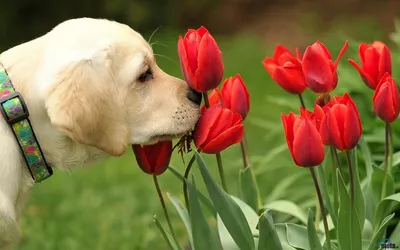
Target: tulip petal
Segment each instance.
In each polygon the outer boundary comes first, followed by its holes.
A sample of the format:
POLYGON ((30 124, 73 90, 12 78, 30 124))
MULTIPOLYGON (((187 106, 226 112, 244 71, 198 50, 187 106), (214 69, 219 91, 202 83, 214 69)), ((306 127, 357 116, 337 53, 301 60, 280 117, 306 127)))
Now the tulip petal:
POLYGON ((203 26, 201 26, 198 30, 197 28, 197 33, 200 38, 201 38, 206 34, 210 32, 203 26))
POLYGON ((292 112, 288 115, 282 114, 281 117, 287 144, 288 146, 288 148, 293 158, 293 147, 294 133, 294 129, 293 131, 295 120, 299 117, 292 112))
POLYGON ((399 99, 398 101, 399 96, 396 84, 391 84, 383 79, 377 88, 375 92, 373 97, 374 111, 379 118, 391 124, 398 117, 399 111, 398 105, 399 99))
POLYGON ((159 175, 166 171, 170 161, 172 153, 172 141, 166 141, 164 142, 159 142, 159 147, 157 150, 158 157, 156 158, 157 160, 156 167, 154 170, 154 174, 159 175))
POLYGON ((375 88, 378 83, 380 79, 379 78, 379 72, 378 74, 379 65, 378 65, 380 58, 380 56, 374 47, 370 46, 365 50, 365 54, 364 55, 365 61, 362 62, 362 66, 365 72, 369 72, 368 73, 373 80, 374 78, 375 88))
POLYGON ((336 72, 338 65, 339 62, 342 57, 346 51, 348 47, 348 41, 346 41, 340 51, 337 58, 336 57, 335 64, 335 71, 333 72, 336 72))
POLYGON ((334 146, 340 150, 343 150, 344 146, 342 142, 341 137, 338 126, 335 116, 331 113, 331 109, 324 117, 321 122, 320 127, 320 132, 322 141, 324 145, 330 146, 334 146))
POLYGON ((328 60, 332 60, 332 58, 331 54, 328 49, 323 43, 318 40, 314 44, 310 46, 315 52, 323 56, 325 60, 328 59, 328 60))
POLYGON ((303 56, 302 67, 307 86, 315 93, 327 93, 331 91, 334 84, 334 80, 332 72, 331 63, 324 55, 319 53, 321 52, 310 45, 306 50, 303 56))
POLYGON ((190 68, 184 43, 184 41, 181 36, 180 38, 179 36, 178 45, 178 52, 182 73, 189 86, 194 89, 197 90, 197 82, 193 73, 190 68))
POLYGON ((151 168, 146 156, 145 152, 141 145, 132 145, 132 148, 134 152, 136 160, 138 164, 138 165, 145 173, 152 174, 151 172, 151 168))
POLYGON ((221 93, 222 98, 224 103, 226 107, 234 112, 239 113, 244 120, 249 110, 250 103, 249 102, 250 97, 247 89, 241 76, 239 74, 229 78, 222 84, 221 93))
POLYGON ((263 63, 263 65, 265 69, 270 75, 273 78, 275 74, 275 71, 277 67, 278 66, 273 58, 265 58, 262 63, 263 63))
POLYGON ((392 61, 391 54, 389 49, 386 45, 382 43, 383 45, 382 49, 381 50, 379 62, 379 66, 378 73, 381 78, 386 72, 390 74, 392 74, 392 61))
POLYGON ((220 152, 224 150, 230 146, 240 142, 242 139, 243 134, 244 130, 244 126, 243 124, 239 124, 228 129, 220 134, 215 138, 205 145, 202 151, 202 152, 210 154, 215 154, 220 152))
POLYGON ((189 31, 185 36, 185 38, 183 39, 188 61, 188 65, 191 71, 192 72, 196 72, 198 65, 197 61, 198 55, 198 44, 197 40, 198 36, 196 32, 197 31, 189 31))
POLYGON ((228 109, 222 109, 222 110, 218 118, 211 128, 207 138, 207 141, 213 140, 215 138, 220 134, 227 130, 228 128, 232 126, 233 122, 235 122, 237 121, 233 121, 234 113, 228 109))
POLYGON ((280 44, 278 44, 275 49, 273 56, 274 59, 277 60, 284 54, 286 53, 290 55, 292 57, 294 57, 291 52, 287 48, 280 44))
POLYGON ((196 147, 201 149, 203 145, 207 139, 208 136, 211 128, 218 119, 222 111, 222 106, 218 104, 214 106, 207 109, 200 118, 196 127, 193 137, 194 142, 196 147))
POLYGON ((360 43, 359 48, 359 53, 360 59, 363 65, 364 60, 365 62, 365 57, 364 57, 366 49, 369 47, 368 45, 364 43, 360 43))
POLYGON ((293 158, 295 159, 295 163, 299 166, 306 167, 312 167, 321 164, 324 159, 324 147, 322 143, 320 135, 318 131, 310 119, 304 118, 299 118, 295 123, 295 127, 297 127, 296 132, 293 143, 293 158))
POLYGON ((224 67, 222 60, 221 52, 218 47, 217 43, 211 35, 207 33, 203 37, 199 45, 198 58, 198 66, 195 76, 198 82, 200 92, 204 92, 216 88, 221 82, 223 77, 224 67))
POLYGON ((275 74, 273 78, 279 86, 288 92, 294 94, 300 94, 304 92, 307 87, 306 85, 304 76, 302 71, 301 68, 285 68, 279 65, 276 69, 275 74))
POLYGON ((353 101, 351 100, 348 104, 345 112, 344 133, 343 141, 345 146, 345 150, 350 150, 354 148, 358 143, 360 138, 361 138, 362 132, 361 121, 359 116, 358 111, 353 101))
POLYGON ((376 88, 376 84, 374 79, 365 72, 364 69, 359 66, 354 60, 350 59, 348 59, 348 60, 354 68, 358 71, 360 76, 364 82, 369 88, 374 89, 376 88))

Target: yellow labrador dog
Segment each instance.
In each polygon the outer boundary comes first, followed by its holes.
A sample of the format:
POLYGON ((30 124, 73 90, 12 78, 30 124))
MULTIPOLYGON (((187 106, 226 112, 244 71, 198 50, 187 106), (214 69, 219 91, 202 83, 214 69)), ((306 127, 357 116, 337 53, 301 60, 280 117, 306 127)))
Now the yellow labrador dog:
MULTIPOLYGON (((29 118, 38 142, 47 161, 53 168, 64 169, 87 165, 106 156, 121 156, 131 144, 152 144, 159 141, 179 137, 191 129, 198 120, 201 95, 191 90, 185 82, 165 73, 157 66, 152 49, 142 36, 126 25, 103 19, 80 18, 63 22, 43 36, 5 51, 0 56, 0 62, 4 67, 15 88, 22 96, 29 111, 29 118)), ((34 183, 16 139, 10 126, 0 114, 0 250, 7 249, 20 238, 20 230, 18 220, 29 192, 34 183)))

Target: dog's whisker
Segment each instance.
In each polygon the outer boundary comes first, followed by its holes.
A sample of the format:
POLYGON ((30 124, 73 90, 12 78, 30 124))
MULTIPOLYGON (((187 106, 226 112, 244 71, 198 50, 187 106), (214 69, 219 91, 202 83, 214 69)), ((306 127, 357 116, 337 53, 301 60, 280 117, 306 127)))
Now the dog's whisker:
POLYGON ((178 65, 178 63, 174 60, 167 56, 160 54, 158 54, 154 53, 155 56, 157 56, 167 59, 172 62, 178 65))
POLYGON ((152 33, 148 41, 149 44, 151 44, 151 40, 154 35, 162 26, 161 24, 160 26, 155 29, 152 33))
POLYGON ((158 45, 168 48, 170 48, 170 46, 166 44, 160 42, 160 41, 156 41, 152 43, 151 42, 150 46, 153 47, 153 45, 158 45))

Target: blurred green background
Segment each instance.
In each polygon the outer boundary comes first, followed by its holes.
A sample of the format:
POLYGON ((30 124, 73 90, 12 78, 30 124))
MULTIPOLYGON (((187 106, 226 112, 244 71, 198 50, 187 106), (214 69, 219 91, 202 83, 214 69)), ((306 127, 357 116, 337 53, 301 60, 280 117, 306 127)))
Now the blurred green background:
MULTIPOLYGON (((400 13, 400 2, 379 0, 296 1, 282 0, 141 0, 79 0, 63 1, 43 0, 39 1, 19 0, 2 4, 3 11, 0 20, 0 49, 6 49, 39 36, 66 19, 85 16, 112 19, 127 24, 143 34, 146 40, 158 28, 152 39, 155 53, 159 54, 158 63, 169 74, 182 77, 177 58, 177 38, 189 29, 205 25, 215 37, 223 53, 226 77, 240 73, 248 86, 251 97, 251 111, 245 122, 252 162, 264 201, 286 198, 306 207, 314 204, 311 180, 305 171, 294 166, 287 151, 281 127, 281 112, 297 111, 297 98, 286 93, 277 86, 263 68, 261 61, 267 56, 271 56, 277 42, 287 46, 292 50, 297 46, 302 50, 308 45, 319 39, 328 46, 335 58, 345 39, 350 41, 349 49, 343 58, 339 70, 340 81, 337 93, 348 91, 362 96, 355 101, 362 110, 363 122, 371 118, 370 98, 372 94, 362 83, 357 73, 347 64, 347 58, 352 57, 358 61, 357 50, 360 41, 369 43, 377 39, 387 42, 392 49, 398 55, 396 43, 398 36, 394 35, 396 18, 400 13)), ((164 222, 160 205, 156 195, 151 176, 147 176, 139 170, 132 153, 128 151, 123 157, 110 159, 102 164, 69 172, 55 171, 54 177, 34 187, 31 198, 20 221, 25 235, 15 250, 56 250, 119 249, 123 250, 166 249, 164 242, 152 221, 154 213, 164 222)), ((231 193, 237 194, 238 173, 242 163, 238 144, 234 145, 222 154, 231 193)), ((162 189, 181 198, 181 184, 169 171, 160 177, 162 189)), ((369 142, 381 145, 381 123, 367 127, 365 132, 370 134, 369 142)), ((183 244, 187 241, 184 226, 169 203, 174 225, 183 244)), ((184 166, 178 154, 174 155, 171 165, 183 172, 184 166)), ((215 158, 205 157, 209 167, 216 173, 215 158)), ((394 72, 399 67, 399 56, 394 56, 394 72)), ((308 106, 312 104, 313 94, 307 93, 308 106)), ((192 172, 198 176, 196 169, 192 172)))

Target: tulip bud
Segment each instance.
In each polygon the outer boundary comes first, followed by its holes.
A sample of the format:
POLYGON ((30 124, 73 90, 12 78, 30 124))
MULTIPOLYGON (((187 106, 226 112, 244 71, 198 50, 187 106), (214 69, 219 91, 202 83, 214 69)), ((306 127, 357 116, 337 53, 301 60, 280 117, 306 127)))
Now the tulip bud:
POLYGON ((324 151, 324 146, 322 142, 321 137, 315 125, 315 121, 312 117, 311 113, 305 110, 301 109, 301 115, 299 116, 295 115, 293 112, 288 115, 282 114, 282 121, 284 129, 286 139, 289 150, 296 165, 303 167, 312 167, 321 164, 324 159, 325 154, 324 151))
POLYGON ((350 59, 349 60, 353 67, 355 67, 363 80, 368 87, 375 90, 381 79, 386 72, 390 74, 392 73, 392 62, 391 53, 388 47, 383 43, 379 41, 376 41, 369 45, 362 43, 359 46, 359 54, 361 61, 361 66, 358 65, 354 60, 350 59))
POLYGON ((324 44, 322 44, 319 40, 312 45, 308 46, 303 56, 302 64, 302 68, 307 86, 314 92, 320 94, 324 94, 328 93, 332 91, 336 88, 338 81, 337 69, 339 61, 345 52, 348 46, 348 42, 346 41, 339 54, 335 61, 333 63, 331 54, 324 44))
POLYGON ((228 147, 241 141, 244 130, 244 126, 240 114, 231 111, 231 110, 224 108, 219 103, 205 110, 196 127, 193 137, 195 145, 204 153, 213 154, 219 153, 228 147))
POLYGON ((268 57, 264 59, 263 64, 265 69, 279 86, 288 92, 294 94, 300 94, 304 92, 307 86, 306 85, 302 69, 300 56, 299 52, 297 58, 293 56, 293 55, 288 49, 281 45, 278 45, 276 48, 272 58, 268 57))
POLYGON ((136 157, 136 160, 139 166, 145 173, 153 175, 159 175, 165 172, 168 167, 171 158, 172 150, 172 141, 163 141, 157 143, 153 145, 143 145, 145 146, 137 145, 133 145, 132 148, 136 157))
POLYGON ((227 78, 222 85, 221 92, 221 96, 224 107, 230 109, 231 111, 239 113, 242 117, 243 121, 245 119, 249 111, 250 105, 250 98, 249 93, 245 84, 241 76, 238 73, 236 76, 227 78))
POLYGON ((202 26, 197 30, 189 29, 184 38, 179 37, 178 46, 178 52, 181 68, 185 79, 190 87, 198 92, 206 92, 215 88, 219 85, 222 79, 224 70, 222 59, 221 52, 216 42, 207 29, 202 26))
POLYGON ((374 111, 379 118, 388 123, 394 122, 397 118, 399 114, 399 91, 397 86, 394 80, 387 72, 382 78, 376 89, 373 97, 373 101, 374 111))
POLYGON ((347 93, 343 96, 337 96, 323 108, 325 115, 322 119, 319 130, 321 135, 322 141, 325 145, 332 145, 341 151, 345 151, 353 149, 358 143, 362 134, 362 125, 357 108, 350 96, 347 93))

